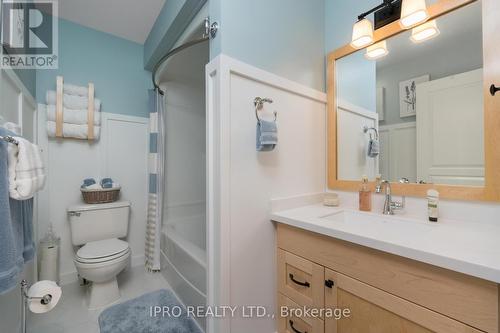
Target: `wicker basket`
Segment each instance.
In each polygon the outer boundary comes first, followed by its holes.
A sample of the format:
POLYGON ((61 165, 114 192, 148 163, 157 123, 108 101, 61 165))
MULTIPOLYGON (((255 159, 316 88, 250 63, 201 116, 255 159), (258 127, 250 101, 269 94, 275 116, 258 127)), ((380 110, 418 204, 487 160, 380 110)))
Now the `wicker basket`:
POLYGON ((86 189, 81 189, 82 196, 85 203, 90 204, 101 204, 114 202, 118 200, 119 195, 121 188, 117 187, 118 188, 106 189, 96 189, 92 190, 86 189))

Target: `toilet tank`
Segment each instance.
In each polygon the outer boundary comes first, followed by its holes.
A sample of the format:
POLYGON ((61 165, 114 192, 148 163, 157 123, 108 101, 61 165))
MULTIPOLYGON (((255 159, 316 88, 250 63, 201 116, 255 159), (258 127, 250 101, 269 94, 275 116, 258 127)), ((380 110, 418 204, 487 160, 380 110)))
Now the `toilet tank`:
POLYGON ((72 244, 76 246, 85 244, 94 241, 116 238, 122 238, 127 236, 130 210, 130 202, 124 201, 120 201, 106 204, 96 204, 94 205, 86 204, 69 207, 67 210, 71 230, 72 244))

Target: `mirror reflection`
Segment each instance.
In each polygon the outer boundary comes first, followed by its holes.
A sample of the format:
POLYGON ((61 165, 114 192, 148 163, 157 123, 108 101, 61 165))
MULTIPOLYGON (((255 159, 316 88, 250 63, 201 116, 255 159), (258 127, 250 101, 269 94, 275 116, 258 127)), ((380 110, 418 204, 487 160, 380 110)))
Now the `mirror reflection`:
POLYGON ((411 182, 484 186, 483 91, 483 75, 481 2, 479 1, 415 28, 409 30, 337 60, 336 65, 337 131, 338 180, 359 180, 366 174, 372 181, 379 173, 384 180, 397 181, 405 177, 411 182))

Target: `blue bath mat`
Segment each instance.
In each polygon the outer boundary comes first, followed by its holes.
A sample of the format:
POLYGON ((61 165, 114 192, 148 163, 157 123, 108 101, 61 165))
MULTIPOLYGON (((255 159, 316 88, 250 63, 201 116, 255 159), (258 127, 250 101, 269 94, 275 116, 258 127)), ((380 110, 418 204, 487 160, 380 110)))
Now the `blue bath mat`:
POLYGON ((188 317, 185 309, 179 302, 171 291, 165 290, 158 290, 120 304, 115 305, 105 310, 100 314, 99 319, 100 333, 202 333, 192 318, 188 317), (159 308, 156 307, 157 313, 155 316, 155 307, 160 306, 163 310, 168 310, 172 313, 169 315, 164 312, 159 312, 159 308))

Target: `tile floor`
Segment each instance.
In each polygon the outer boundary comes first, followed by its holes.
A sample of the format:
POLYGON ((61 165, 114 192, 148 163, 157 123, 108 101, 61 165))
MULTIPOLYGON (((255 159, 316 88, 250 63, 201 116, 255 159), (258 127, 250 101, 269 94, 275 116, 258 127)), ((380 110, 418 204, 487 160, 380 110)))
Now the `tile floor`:
MULTIPOLYGON (((27 333, 99 333, 98 320, 99 315, 104 309, 88 311, 85 300, 85 287, 81 287, 78 283, 73 283, 62 287, 63 295, 58 305, 50 312, 42 315, 38 314, 29 313, 27 321, 27 333)), ((162 289, 170 289, 169 285, 160 273, 151 274, 146 272, 142 266, 130 268, 119 275, 118 280, 119 285, 122 296, 120 302, 137 297, 151 291, 162 289)))

